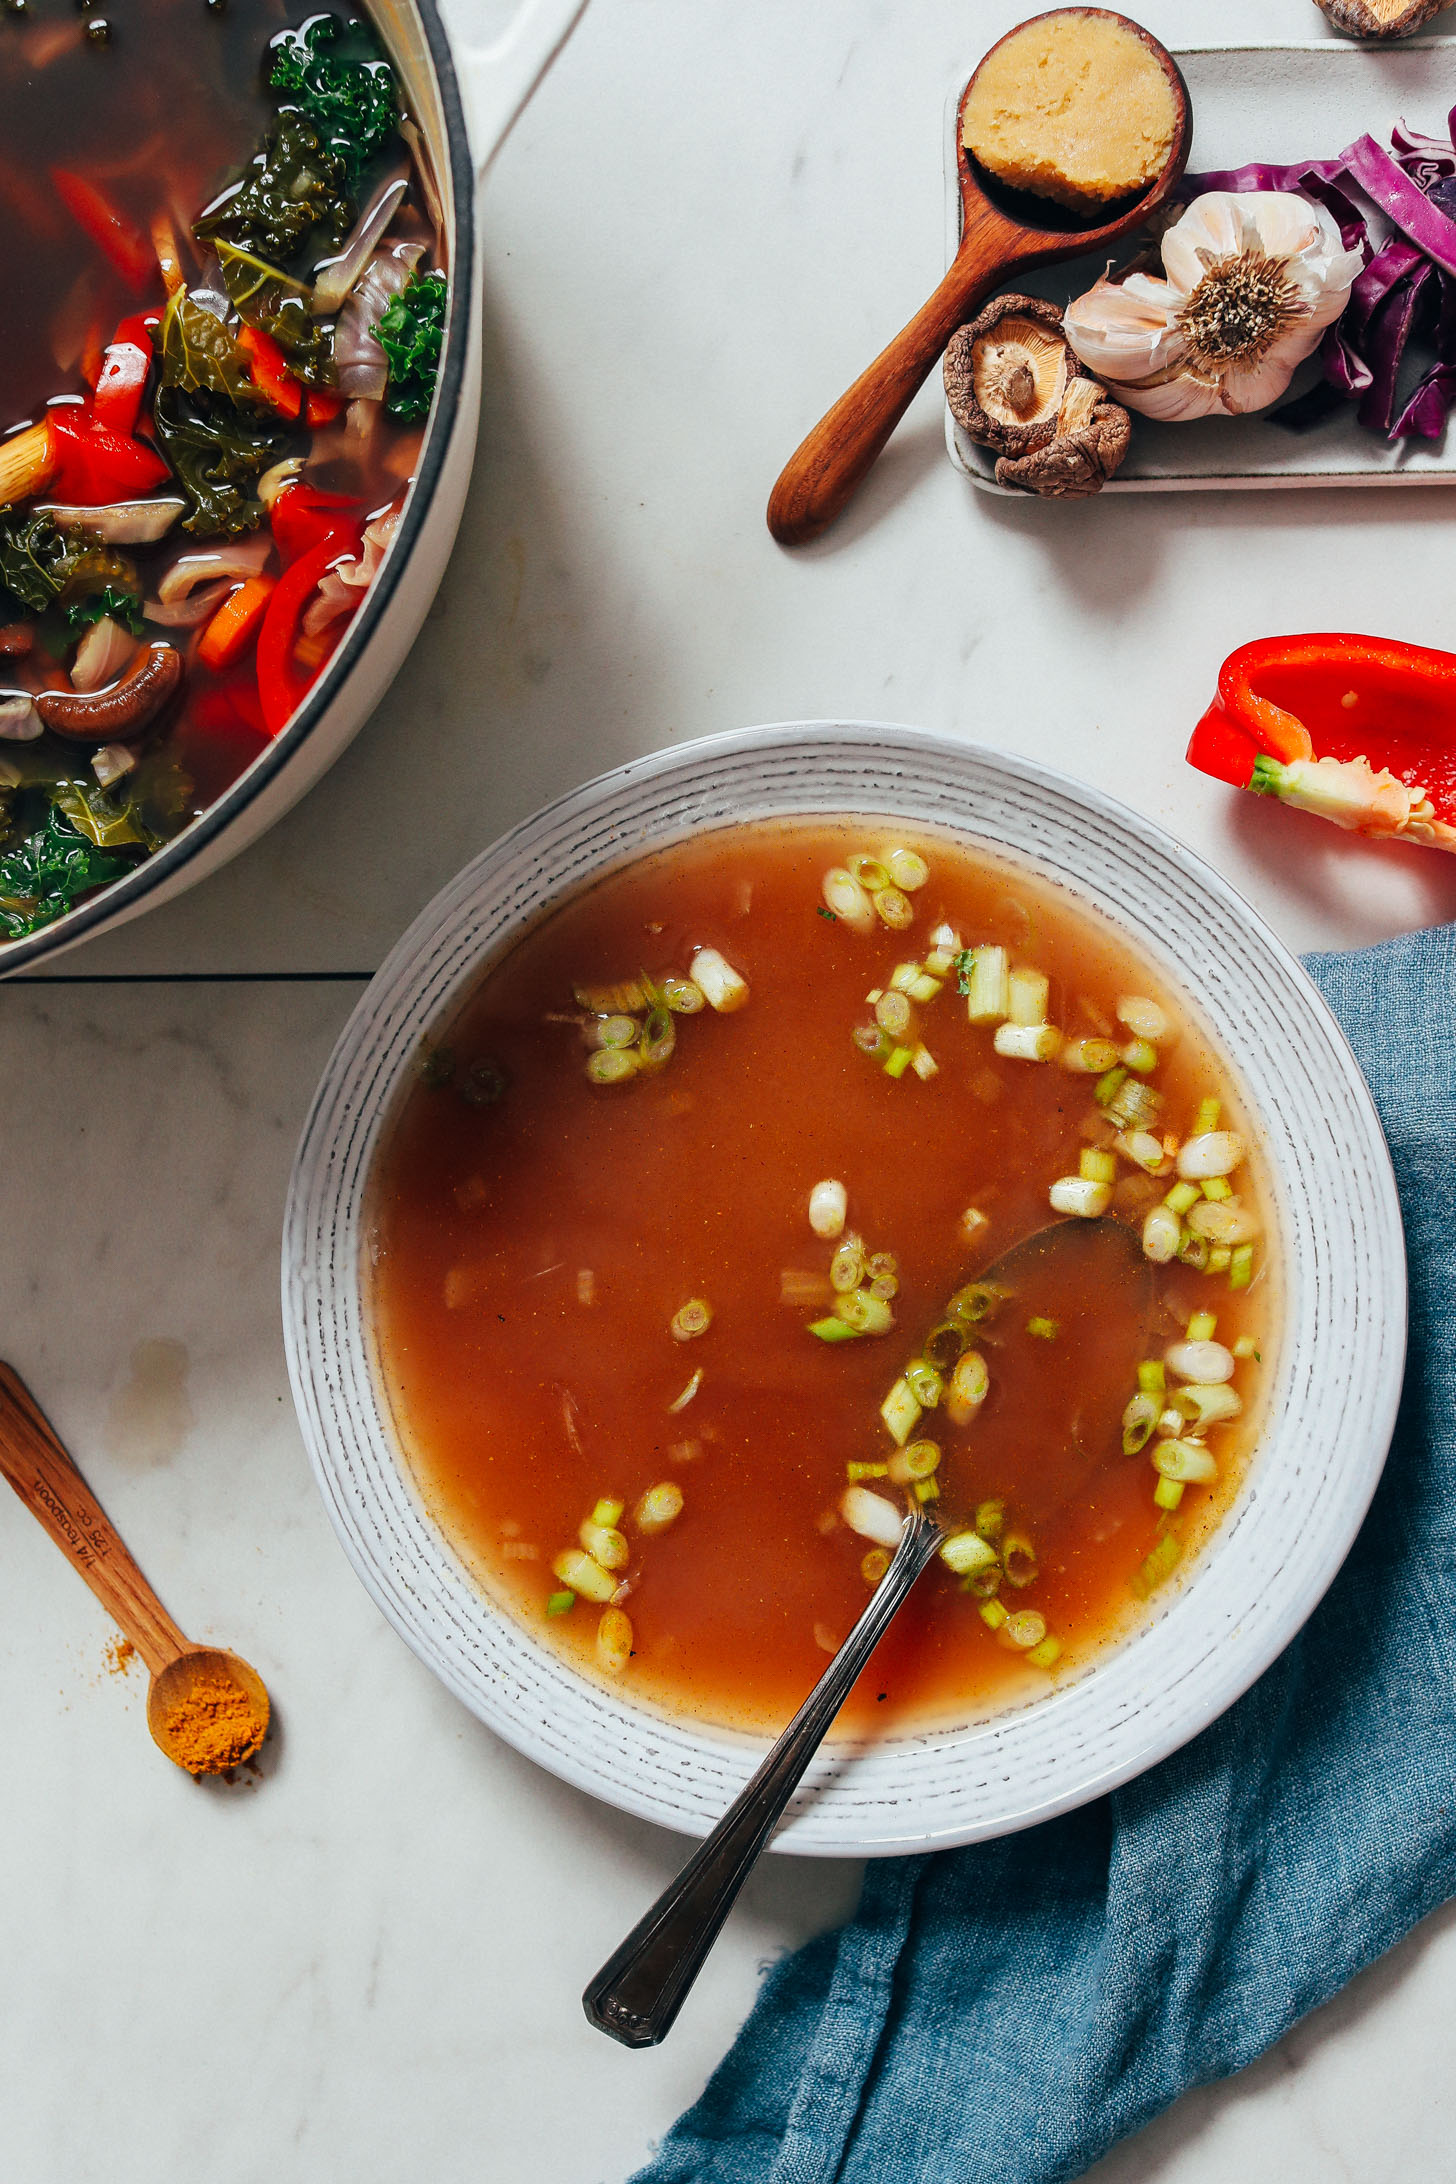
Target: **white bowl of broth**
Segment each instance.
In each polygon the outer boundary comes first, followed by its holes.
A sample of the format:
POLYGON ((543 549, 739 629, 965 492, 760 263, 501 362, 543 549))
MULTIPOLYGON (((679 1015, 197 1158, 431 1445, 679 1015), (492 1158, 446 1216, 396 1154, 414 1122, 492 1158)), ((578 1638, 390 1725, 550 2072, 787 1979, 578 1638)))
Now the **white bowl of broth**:
POLYGON ((506 40, 487 47, 444 25, 433 0, 387 0, 333 17, 281 0, 132 0, 118 10, 32 10, 0 39, 0 90, 12 128, 0 189, 10 310, 0 384, 0 977, 177 895, 254 840, 326 771, 383 696, 428 611, 456 531, 468 484, 479 410, 480 276, 476 198, 488 163, 585 0, 525 0, 506 40), (392 124, 343 151, 313 96, 270 83, 278 36, 319 24, 323 66, 389 64, 392 124), (397 384, 372 329, 412 275, 442 284, 417 323, 433 319, 438 361, 397 384), (317 515, 285 532, 276 509, 289 484, 342 500, 330 569, 349 571, 327 596, 327 567, 292 614, 286 577, 321 534, 317 515), (318 222, 261 243, 275 215, 211 219, 260 170, 276 201, 296 162, 318 222), (141 713, 123 687, 162 654, 169 694, 141 713), (177 290, 203 339, 168 361, 177 290), (80 448, 56 420, 104 424, 124 446, 80 448), (279 296, 293 312, 291 347, 259 348, 279 296), (302 121, 320 138, 306 154, 279 146, 279 121, 302 121), (119 384, 151 344, 139 410, 119 384), (250 585, 259 620, 216 621, 250 585), (191 483, 231 465, 229 495, 191 483), (278 617, 269 638, 263 586, 278 617))
POLYGON ((1336 1024, 1297 964, 1220 878, 1152 824, 1066 776, 996 752, 878 724, 793 723, 694 742, 605 776, 541 812, 470 865, 409 930, 359 1005, 328 1067, 299 1152, 284 1239, 285 1320, 296 1404, 328 1511, 358 1572, 396 1628, 473 1712, 530 1757, 610 1803, 693 1834, 709 1829, 863 1606, 906 1496, 928 1498, 952 1542, 869 1667, 776 1841, 801 1853, 888 1854, 1025 1827, 1126 1780, 1210 1723, 1282 1649, 1316 1603, 1353 1540, 1386 1454, 1404 1354, 1404 1264, 1395 1191, 1373 1105, 1336 1024), (1086 1232, 1060 1272, 985 1286, 1000 1253, 1057 1220, 1086 1232))

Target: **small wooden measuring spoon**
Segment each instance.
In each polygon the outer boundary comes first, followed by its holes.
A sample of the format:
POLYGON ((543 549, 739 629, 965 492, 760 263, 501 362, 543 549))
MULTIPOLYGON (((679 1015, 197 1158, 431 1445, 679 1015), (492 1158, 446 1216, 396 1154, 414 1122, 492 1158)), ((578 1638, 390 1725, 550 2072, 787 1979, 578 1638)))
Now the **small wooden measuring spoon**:
POLYGON ((252 1758, 264 1740, 271 1712, 267 1690, 257 1672, 236 1654, 220 1649, 193 1646, 165 1611, 25 1385, 11 1367, 0 1362, 0 1469, 138 1651, 151 1676, 146 1719, 153 1739, 171 1761, 195 1775, 223 1772, 252 1758))
MULTIPOLYGON (((1100 249, 1136 228, 1166 199, 1186 165, 1191 134, 1191 112, 1187 88, 1172 56, 1148 31, 1109 10, 1077 6, 1052 13, 1109 20, 1133 33, 1165 70, 1175 101, 1175 132, 1167 164, 1149 188, 1101 226, 1081 227, 1051 202, 1006 190, 978 169, 963 145, 965 106, 987 54, 966 86, 957 109, 956 136, 962 217, 960 246, 948 272, 925 305, 809 433, 781 472, 768 502, 767 527, 781 545, 812 542, 842 513, 955 330, 971 318, 982 301, 1013 274, 1100 249)), ((992 53, 1028 27, 1024 22, 991 49, 992 53)))

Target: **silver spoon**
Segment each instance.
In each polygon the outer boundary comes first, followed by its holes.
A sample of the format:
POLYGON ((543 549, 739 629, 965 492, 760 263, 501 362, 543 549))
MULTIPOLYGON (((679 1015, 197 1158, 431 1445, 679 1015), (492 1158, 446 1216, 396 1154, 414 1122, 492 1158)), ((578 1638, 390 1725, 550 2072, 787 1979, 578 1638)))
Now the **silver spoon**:
MULTIPOLYGON (((583 1993, 583 2007, 591 2024, 629 2048, 645 2048, 664 2040, 745 1882, 821 1742, 886 1630, 940 1545, 941 1529, 923 1506, 912 1502, 891 1562, 864 1610, 810 1694, 738 1797, 672 1883, 609 1958, 583 1993)), ((998 1283, 1054 1261, 1086 1255, 1090 1266, 1109 1248, 1142 1276, 1144 1322, 1150 1305, 1152 1268, 1142 1255, 1137 1233, 1119 1222, 1097 1220, 1059 1222, 1022 1240, 976 1279, 998 1283)))

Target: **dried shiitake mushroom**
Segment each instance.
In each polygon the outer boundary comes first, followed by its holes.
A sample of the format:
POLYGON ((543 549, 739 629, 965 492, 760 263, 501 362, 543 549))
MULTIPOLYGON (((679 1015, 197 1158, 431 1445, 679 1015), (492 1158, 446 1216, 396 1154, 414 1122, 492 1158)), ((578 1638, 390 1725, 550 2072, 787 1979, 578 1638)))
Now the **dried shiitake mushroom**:
POLYGON ((1335 29, 1357 37, 1388 39, 1405 36, 1426 24, 1447 4, 1449 0, 1316 0, 1335 29))
POLYGON ((1131 417, 1095 379, 1084 376, 1069 383, 1056 418, 1053 435, 1047 442, 1021 457, 1000 457, 995 466, 996 482, 1047 497, 1088 497, 1096 493, 1122 463, 1131 437, 1131 417))
POLYGON ((1024 457, 1047 445, 1055 436, 1059 411, 1069 384, 1084 375, 1084 369, 1064 337, 1060 310, 1046 300, 1012 293, 999 296, 952 336, 943 360, 946 395, 952 414, 973 440, 1009 457, 1024 457))

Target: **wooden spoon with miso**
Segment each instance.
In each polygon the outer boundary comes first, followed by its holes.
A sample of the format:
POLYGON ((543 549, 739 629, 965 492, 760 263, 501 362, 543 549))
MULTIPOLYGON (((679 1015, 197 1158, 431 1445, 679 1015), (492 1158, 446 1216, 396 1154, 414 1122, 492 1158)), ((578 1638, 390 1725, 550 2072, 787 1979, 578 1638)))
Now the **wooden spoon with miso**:
POLYGON ((1034 18, 1009 33, 986 55, 962 94, 956 120, 962 222, 960 247, 943 281, 914 318, 809 433, 780 475, 768 503, 768 528, 781 545, 805 544, 820 535, 843 511, 955 330, 1011 275, 1105 247, 1134 229, 1169 195, 1187 163, 1192 117, 1186 85, 1170 53, 1143 28, 1106 9, 1073 6, 1034 18))

